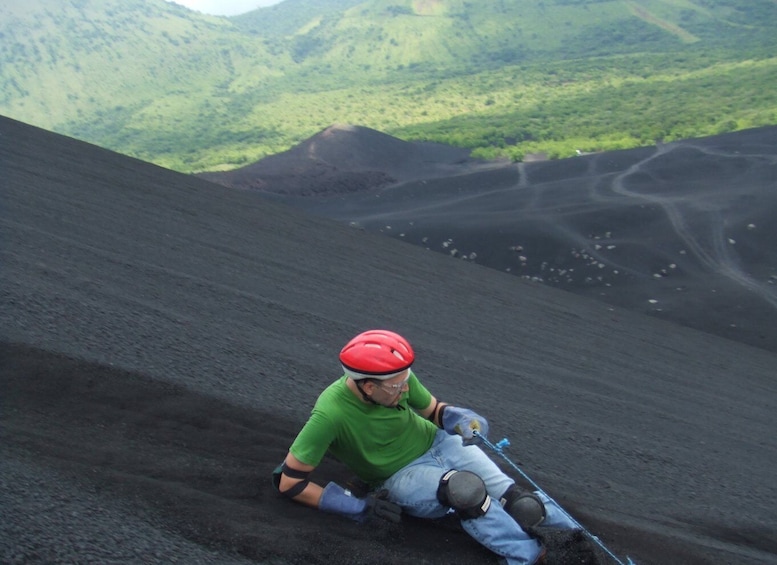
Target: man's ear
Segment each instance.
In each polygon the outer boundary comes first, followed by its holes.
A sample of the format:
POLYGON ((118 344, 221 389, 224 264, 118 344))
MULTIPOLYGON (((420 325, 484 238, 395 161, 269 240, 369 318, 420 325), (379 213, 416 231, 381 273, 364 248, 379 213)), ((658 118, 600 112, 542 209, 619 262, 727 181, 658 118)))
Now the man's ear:
POLYGON ((364 392, 369 395, 373 394, 375 389, 376 385, 373 380, 368 379, 364 379, 361 384, 361 387, 364 392))

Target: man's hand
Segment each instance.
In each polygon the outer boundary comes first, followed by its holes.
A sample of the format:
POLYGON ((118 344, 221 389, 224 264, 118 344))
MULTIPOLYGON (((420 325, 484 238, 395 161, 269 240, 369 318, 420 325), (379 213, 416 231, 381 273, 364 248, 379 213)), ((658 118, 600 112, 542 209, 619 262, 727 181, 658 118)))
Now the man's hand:
POLYGON ((401 520, 401 507, 393 503, 388 500, 388 491, 384 489, 372 494, 367 498, 368 502, 368 515, 371 514, 375 516, 394 523, 399 523, 401 520))
POLYGON ((323 511, 338 514, 362 522, 373 516, 397 523, 401 520, 401 507, 387 500, 388 491, 380 491, 363 498, 354 497, 351 493, 335 483, 330 481, 324 489, 319 502, 319 509, 323 511))
POLYGON ((486 419, 469 409, 448 405, 443 407, 442 420, 442 424, 445 431, 452 435, 461 435, 465 444, 474 443, 475 440, 473 432, 477 431, 484 436, 488 436, 488 424, 486 419))

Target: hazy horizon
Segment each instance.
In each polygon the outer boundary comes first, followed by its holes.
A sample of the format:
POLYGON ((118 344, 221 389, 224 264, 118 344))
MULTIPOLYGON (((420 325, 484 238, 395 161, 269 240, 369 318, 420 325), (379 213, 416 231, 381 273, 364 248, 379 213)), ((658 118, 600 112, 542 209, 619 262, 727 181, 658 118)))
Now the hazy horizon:
POLYGON ((261 7, 268 7, 279 3, 284 0, 166 0, 183 6, 189 9, 210 15, 227 16, 233 16, 246 13, 261 7))

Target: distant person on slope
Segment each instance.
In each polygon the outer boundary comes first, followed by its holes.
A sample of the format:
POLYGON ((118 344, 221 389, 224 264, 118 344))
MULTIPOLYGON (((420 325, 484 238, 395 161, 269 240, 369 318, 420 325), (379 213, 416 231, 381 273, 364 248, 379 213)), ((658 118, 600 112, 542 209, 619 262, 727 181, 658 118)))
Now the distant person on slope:
POLYGON ((488 421, 471 410, 440 402, 422 385, 411 369, 414 359, 413 349, 402 336, 386 330, 373 330, 356 335, 339 353, 345 374, 325 389, 318 398, 310 417, 294 441, 283 463, 274 474, 275 484, 281 493, 303 504, 361 521, 372 515, 399 522, 401 511, 420 518, 441 518, 451 511, 456 512, 465 531, 480 543, 505 559, 509 565, 544 563, 546 553, 541 543, 526 532, 539 525, 560 528, 575 528, 568 517, 550 501, 534 493, 521 490, 474 442, 473 429, 487 436, 488 421), (360 498, 332 481, 323 487, 309 481, 309 476, 328 451, 345 464, 368 486, 360 498))

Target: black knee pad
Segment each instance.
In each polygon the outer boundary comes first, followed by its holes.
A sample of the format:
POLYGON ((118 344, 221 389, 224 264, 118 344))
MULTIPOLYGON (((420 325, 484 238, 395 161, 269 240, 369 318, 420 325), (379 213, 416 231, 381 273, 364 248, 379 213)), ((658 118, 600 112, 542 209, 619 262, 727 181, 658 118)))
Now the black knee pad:
POLYGON ((485 484, 479 476, 469 471, 460 471, 452 470, 445 473, 441 478, 437 493, 438 500, 444 506, 453 508, 462 519, 473 519, 484 515, 490 507, 491 499, 487 493, 485 484))
POLYGON ((546 511, 545 506, 541 499, 535 494, 528 491, 524 491, 513 485, 505 492, 500 501, 504 508, 524 530, 538 526, 546 519, 546 511))

